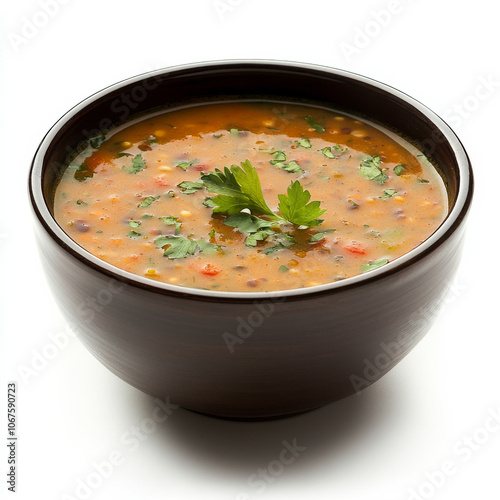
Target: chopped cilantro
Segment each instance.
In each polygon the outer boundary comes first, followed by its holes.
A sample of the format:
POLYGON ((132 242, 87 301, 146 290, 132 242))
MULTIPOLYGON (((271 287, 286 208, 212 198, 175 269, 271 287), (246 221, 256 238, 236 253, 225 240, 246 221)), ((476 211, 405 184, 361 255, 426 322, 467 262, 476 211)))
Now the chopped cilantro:
POLYGON ((384 195, 379 197, 381 199, 386 199, 391 197, 395 195, 399 191, 392 189, 386 189, 388 190, 384 190, 384 195))
POLYGON ((418 178, 417 181, 422 184, 427 184, 430 182, 427 180, 422 178, 418 178))
POLYGON ((363 176, 368 179, 383 184, 388 178, 384 171, 380 168, 380 158, 378 155, 364 159, 360 165, 360 171, 363 176))
POLYGON ((137 232, 133 230, 129 232, 128 235, 129 238, 136 239, 140 237, 141 235, 142 234, 137 232))
POLYGON ((269 221, 244 212, 240 212, 227 218, 224 222, 225 225, 236 228, 241 232, 246 233, 253 233, 258 231, 262 228, 268 228, 275 224, 275 222, 269 221))
POLYGON ((182 193, 188 195, 194 193, 199 190, 203 189, 204 185, 202 181, 185 181, 181 183, 177 185, 177 186, 181 188, 182 193))
POLYGON ((378 268, 388 263, 388 259, 384 258, 376 261, 370 262, 361 266, 361 270, 363 274, 364 273, 378 268))
POLYGON ((272 153, 273 155, 273 160, 270 160, 270 163, 273 165, 286 161, 286 154, 283 152, 285 151, 276 151, 272 153))
POLYGON ((94 173, 91 167, 90 167, 84 163, 83 163, 75 170, 74 177, 75 179, 81 182, 86 180, 88 178, 92 178, 94 174, 94 173))
POLYGON ((395 166, 393 170, 394 170, 394 173, 398 176, 402 175, 405 170, 406 170, 407 166, 408 165, 400 164, 396 166, 395 166))
POLYGON ((281 265, 278 270, 278 271, 282 272, 286 272, 290 269, 284 265, 281 265))
POLYGON ((100 145, 106 140, 105 135, 105 134, 101 132, 100 134, 94 137, 89 140, 90 146, 95 149, 99 148, 100 145))
POLYGON ((137 228, 141 226, 141 222, 140 221, 130 220, 129 219, 128 225, 133 228, 137 228))
POLYGON ((115 157, 117 158, 133 156, 131 153, 122 152, 120 153, 115 157))
POLYGON ((304 173, 303 169, 300 166, 295 160, 292 160, 287 163, 289 164, 281 164, 283 165, 278 168, 282 168, 286 171, 292 173, 300 173, 300 174, 304 173))
POLYGON ((321 151, 325 157, 332 159, 336 158, 335 157, 335 156, 332 152, 331 147, 326 147, 321 150, 321 151))
POLYGON ((213 201, 212 198, 208 197, 207 197, 203 203, 204 206, 208 208, 213 208, 217 206, 213 201))
POLYGON ((267 237, 273 235, 275 231, 269 228, 264 228, 266 229, 261 229, 256 232, 250 234, 245 240, 246 247, 247 246, 252 247, 256 246, 258 241, 262 241, 266 239, 267 237))
POLYGON ((305 138, 297 140, 297 145, 298 147, 302 147, 308 149, 312 147, 309 139, 305 138))
POLYGON ((319 241, 323 239, 327 233, 335 231, 335 229, 330 229, 322 232, 319 232, 315 234, 309 239, 309 243, 314 243, 319 241))
POLYGON ((194 159, 190 161, 186 161, 178 162, 176 165, 176 167, 180 167, 181 168, 185 171, 191 166, 197 163, 199 161, 196 159, 194 159))
POLYGON ((213 137, 217 139, 223 136, 221 135, 223 134, 213 134, 213 137))
POLYGON ((128 173, 132 174, 136 174, 146 168, 146 166, 145 162, 142 157, 142 154, 137 154, 132 160, 132 166, 130 167, 122 167, 123 170, 128 173))
POLYGON ((218 246, 201 239, 197 240, 175 236, 161 236, 155 240, 155 246, 158 248, 168 247, 164 251, 164 256, 170 259, 184 258, 189 255, 193 255, 198 248, 200 252, 209 253, 215 251, 219 248, 218 246))
POLYGON ((315 122, 311 116, 310 115, 305 117, 304 118, 312 128, 314 128, 317 132, 322 133, 325 131, 325 128, 321 125, 315 122))
POLYGON ((149 214, 144 214, 140 217, 146 219, 153 218, 153 215, 149 214))
POLYGON ((180 233, 180 231, 181 223, 179 222, 177 217, 169 216, 165 216, 167 217, 160 217, 159 219, 165 224, 169 226, 175 226, 175 235, 181 234, 180 233))
POLYGON ((80 199, 79 198, 76 202, 77 205, 84 206, 88 205, 87 203, 80 199))
POLYGON ((148 196, 137 206, 141 208, 150 206, 151 204, 159 198, 159 196, 153 197, 155 196, 148 196))

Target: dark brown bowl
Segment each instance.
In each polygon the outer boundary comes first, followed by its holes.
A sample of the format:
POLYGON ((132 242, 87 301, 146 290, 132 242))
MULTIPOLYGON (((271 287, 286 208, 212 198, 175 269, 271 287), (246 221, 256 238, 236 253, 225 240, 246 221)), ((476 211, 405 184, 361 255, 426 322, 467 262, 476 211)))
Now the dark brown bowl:
POLYGON ((186 408, 214 415, 235 418, 266 418, 286 415, 319 407, 367 387, 396 365, 427 332, 459 263, 464 232, 464 221, 472 199, 473 183, 469 158, 460 142, 448 125, 423 105, 399 91, 378 82, 344 71, 304 64, 272 61, 228 61, 181 66, 147 73, 106 88, 74 107, 53 126, 41 143, 33 161, 30 177, 30 196, 36 216, 36 235, 47 278, 62 312, 87 348, 110 370, 130 384, 151 395, 165 397, 186 408), (450 213, 439 229, 419 247, 383 267, 363 275, 338 282, 303 289, 263 293, 230 293, 192 289, 156 282, 116 268, 96 258, 71 240, 56 223, 53 216, 54 188, 68 159, 87 144, 89 138, 135 116, 157 108, 236 98, 241 99, 266 99, 317 104, 364 116, 395 129, 415 143, 441 166, 450 199, 450 213))

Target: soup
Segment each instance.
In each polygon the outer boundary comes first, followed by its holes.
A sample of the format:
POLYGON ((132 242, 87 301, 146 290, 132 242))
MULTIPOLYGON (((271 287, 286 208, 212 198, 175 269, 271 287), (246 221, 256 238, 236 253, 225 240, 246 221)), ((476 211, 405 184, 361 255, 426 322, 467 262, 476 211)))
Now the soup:
POLYGON ((54 211, 57 222, 72 239, 95 256, 123 270, 161 282, 202 289, 238 292, 294 289, 339 281, 383 266, 418 246, 440 226, 447 214, 448 204, 444 182, 435 167, 416 147, 393 132, 358 118, 323 108, 273 102, 223 102, 160 112, 91 139, 86 149, 67 167, 56 189, 54 211))

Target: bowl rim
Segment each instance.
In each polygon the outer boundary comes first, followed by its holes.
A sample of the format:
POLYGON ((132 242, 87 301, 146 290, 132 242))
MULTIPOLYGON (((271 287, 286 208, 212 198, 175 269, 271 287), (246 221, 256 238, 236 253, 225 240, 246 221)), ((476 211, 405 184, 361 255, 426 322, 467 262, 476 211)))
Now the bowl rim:
POLYGON ((81 262, 104 274, 133 286, 164 294, 204 300, 231 299, 231 301, 246 302, 258 299, 302 299, 355 287, 384 278, 402 269, 423 258, 439 246, 457 229, 468 212, 473 194, 473 175, 470 160, 460 140, 448 124, 434 112, 414 98, 397 89, 379 81, 350 71, 317 64, 271 59, 228 59, 207 61, 171 66, 139 74, 112 84, 96 92, 83 100, 66 112, 49 130, 40 143, 33 158, 29 174, 28 185, 31 204, 36 216, 53 240, 81 262), (52 142, 67 122, 95 101, 121 88, 151 79, 178 72, 193 71, 209 72, 217 67, 227 70, 249 68, 302 70, 320 72, 346 79, 354 80, 398 98, 424 115, 443 136, 455 155, 459 176, 455 203, 442 223, 435 232, 414 249, 379 268, 365 273, 338 281, 309 287, 262 292, 230 292, 192 288, 160 282, 128 272, 112 265, 96 257, 79 245, 64 232, 48 209, 42 189, 42 174, 45 156, 52 142))

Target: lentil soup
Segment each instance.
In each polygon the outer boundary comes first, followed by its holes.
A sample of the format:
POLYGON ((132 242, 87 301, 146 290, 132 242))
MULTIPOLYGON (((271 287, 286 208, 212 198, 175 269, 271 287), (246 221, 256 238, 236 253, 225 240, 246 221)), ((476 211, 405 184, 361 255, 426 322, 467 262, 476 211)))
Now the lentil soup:
POLYGON ((54 211, 57 222, 73 240, 97 257, 121 269, 162 282, 201 289, 242 292, 294 289, 337 281, 376 269, 416 248, 436 230, 447 215, 448 203, 444 182, 434 166, 417 148, 391 131, 361 119, 323 108, 273 102, 228 102, 193 106, 151 115, 90 140, 87 148, 67 167, 56 189, 54 211))

